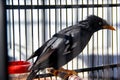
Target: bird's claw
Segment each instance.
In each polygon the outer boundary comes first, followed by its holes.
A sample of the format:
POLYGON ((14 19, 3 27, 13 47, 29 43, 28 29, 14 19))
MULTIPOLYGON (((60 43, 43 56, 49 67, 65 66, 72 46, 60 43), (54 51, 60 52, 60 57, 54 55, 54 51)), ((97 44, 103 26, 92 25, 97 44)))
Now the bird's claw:
POLYGON ((64 79, 66 79, 70 76, 73 75, 77 75, 77 72, 73 71, 74 70, 69 70, 62 68, 58 69, 58 70, 51 68, 49 68, 48 71, 55 76, 58 76, 64 79))
POLYGON ((60 68, 59 70, 64 72, 68 72, 66 73, 73 75, 77 75, 77 72, 73 70, 63 69, 65 68, 60 68))
POLYGON ((49 72, 55 76, 57 76, 59 71, 54 69, 55 68, 47 68, 48 73, 49 72))

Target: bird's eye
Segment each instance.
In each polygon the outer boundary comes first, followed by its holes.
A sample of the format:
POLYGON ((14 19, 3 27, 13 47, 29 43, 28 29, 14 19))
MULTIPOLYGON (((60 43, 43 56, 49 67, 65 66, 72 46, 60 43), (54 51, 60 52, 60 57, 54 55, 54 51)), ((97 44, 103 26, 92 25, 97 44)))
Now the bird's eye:
POLYGON ((102 25, 102 22, 99 22, 99 25, 102 25))

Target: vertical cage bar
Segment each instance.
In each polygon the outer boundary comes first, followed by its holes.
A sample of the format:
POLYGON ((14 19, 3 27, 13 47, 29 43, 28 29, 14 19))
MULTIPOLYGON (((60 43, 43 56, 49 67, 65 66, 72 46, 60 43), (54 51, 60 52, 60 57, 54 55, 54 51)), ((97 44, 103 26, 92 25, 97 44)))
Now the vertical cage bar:
MULTIPOLYGON (((114 41, 113 39, 114 39, 113 35, 114 37, 113 32, 112 30, 112 36, 111 34, 112 38, 112 51, 111 58, 112 56, 111 60, 112 59, 111 63, 113 64, 114 62, 114 53, 113 55, 114 52, 114 48, 113 50, 114 47, 114 43, 113 45, 114 41)), ((113 17, 114 12, 113 14, 114 9, 113 11, 114 8, 112 6, 111 11, 111 16, 112 14, 111 18, 112 16, 111 23, 112 27, 113 25, 113 19, 114 15, 113 17)), ((111 68, 109 74, 110 72, 110 76, 108 77, 113 78, 114 76, 114 68, 111 68)), ((111 0, 111 4, 113 4, 113 0, 111 0)))
MULTIPOLYGON (((57 18, 58 20, 57 16, 59 15, 57 15, 58 11, 57 13, 57 8, 55 8, 55 33, 57 33, 58 29, 57 22, 58 22, 57 18)), ((57 5, 57 1, 55 0, 55 7, 57 5)))
MULTIPOLYGON (((27 28, 27 17, 26 13, 27 15, 27 10, 25 8, 24 12, 25 16, 25 45, 26 49, 25 47, 26 51, 25 50, 26 54, 26 60, 28 57, 28 47, 27 44, 28 46, 27 42, 28 40, 27 36, 28 38, 27 33, 28 33, 27 28)), ((24 0, 24 4, 26 7, 26 0, 24 0)))
MULTIPOLYGON (((62 9, 60 8, 60 31, 62 28, 62 9)), ((60 7, 62 5, 62 0, 60 0, 60 7)))
MULTIPOLYGON (((71 17, 72 27, 73 25, 73 8, 71 8, 71 17)), ((74 61, 72 59, 72 70, 74 67, 74 61)), ((73 0, 71 0, 71 5, 73 5, 73 0)))
MULTIPOLYGON (((37 20, 38 32, 38 47, 40 47, 40 20, 39 19, 40 15, 39 17, 40 12, 38 8, 37 11, 37 15, 38 13, 37 20)), ((39 7, 39 0, 37 0, 37 4, 39 7)))
MULTIPOLYGON (((117 63, 119 63, 119 52, 118 48, 119 44, 118 46, 119 43, 118 40, 119 42, 118 37, 119 35, 118 34, 119 32, 118 31, 119 27, 118 29, 119 24, 118 26, 119 22, 118 21, 118 17, 116 17, 116 46, 117 50, 116 48, 117 56, 117 63)), ((117 76, 118 80, 120 79, 120 75, 119 77, 120 71, 119 73, 120 68, 118 67, 116 68, 117 72, 117 76)), ((116 16, 118 16, 118 11, 119 7, 116 7, 116 16)), ((118 0, 116 0, 116 4, 118 4, 118 0)))
MULTIPOLYGON (((104 31, 102 29, 102 62, 103 64, 102 65, 104 66, 104 31)), ((104 80, 104 68, 102 71, 102 80, 104 80)), ((104 17, 104 7, 102 7, 102 17, 104 17)), ((104 0, 102 0, 102 6, 104 4, 104 0)))
MULTIPOLYGON (((109 31, 107 31, 107 57, 106 61, 107 59, 107 63, 108 65, 110 63, 109 58, 110 60, 109 56, 109 52, 110 53, 109 49, 111 46, 111 39, 110 41, 111 37, 111 32, 109 31)), ((109 6, 107 9, 107 15, 108 13, 107 18, 108 22, 110 22, 111 18, 111 10, 110 12, 111 8, 109 6)), ((107 0, 107 4, 109 4, 111 1, 112 0, 107 0)), ((106 72, 108 73, 108 68, 106 72)), ((107 77, 107 76, 106 75, 106 77, 107 77)))
MULTIPOLYGON (((89 43, 87 46, 87 63, 89 68, 90 62, 89 64, 90 59, 89 55, 90 57, 89 50, 89 43)), ((87 17, 89 14, 89 7, 87 7, 87 17)), ((89 5, 89 0, 87 0, 87 5, 89 5)), ((87 74, 91 73, 89 72, 88 70, 87 74)), ((89 80, 89 75, 87 79, 89 80)))
MULTIPOLYGON (((31 26, 31 38, 32 46, 31 44, 32 48, 32 54, 34 51, 34 38, 33 40, 34 36, 34 34, 33 30, 34 32, 33 28, 34 30, 33 26, 34 22, 33 24, 33 9, 31 8, 31 24, 30 22, 31 26)), ((31 0, 31 7, 33 5, 33 0, 31 0)), ((31 60, 34 62, 34 59, 31 60)))
MULTIPOLYGON (((106 44, 108 45, 107 49, 108 47, 107 58, 108 56, 107 60, 107 64, 110 64, 112 59, 113 58, 109 58, 111 57, 111 52, 109 48, 111 48, 112 51, 112 34, 109 30, 107 34, 108 40, 107 38, 108 43, 106 44)), ((111 22, 112 20, 112 7, 111 7, 109 8, 108 9, 108 14, 109 12, 108 16, 109 14, 108 18, 108 22, 111 22)), ((110 68, 109 67, 106 69, 107 75, 104 77, 109 80, 110 78, 110 73, 111 75, 110 68)), ((110 0, 108 0, 108 3, 106 4, 109 4, 113 2, 110 0)))
MULTIPOLYGON (((13 57, 14 59, 13 60, 15 61, 15 53, 16 55, 15 51, 16 47, 15 49, 15 28, 14 15, 14 9, 12 9, 12 22, 11 20, 12 24, 12 32, 13 30, 12 34, 13 36, 12 41, 13 53, 13 57)), ((12 2, 12 7, 14 5, 13 2, 13 0, 11 0, 12 2)))
POLYGON ((6 20, 6 15, 7 17, 5 8, 6 2, 7 1, 1 0, 0 1, 0 39, 1 37, 0 42, 0 79, 7 80, 8 80, 8 73, 7 69, 8 63, 7 65, 8 61, 7 48, 7 28, 6 25, 7 27, 6 23, 7 21, 6 20))
MULTIPOLYGON (((45 21, 45 15, 46 17, 45 13, 45 9, 42 9, 42 16, 43 14, 42 21, 43 19, 42 28, 42 32, 43 30, 42 35, 43 35, 42 38, 42 43, 44 43, 46 39, 45 38, 45 28, 46 30, 45 26, 46 28, 45 21)), ((45 0, 43 0, 42 3, 43 7, 45 4, 45 0)))
MULTIPOLYGON (((93 65, 90 66, 94 67, 94 60, 95 62, 94 55, 94 34, 92 37, 92 54, 91 58, 92 62, 91 64, 93 65)), ((91 72, 92 76, 92 80, 94 80, 94 71, 92 70, 91 72)), ((92 13, 94 16, 94 7, 92 7, 92 13)), ((94 0, 92 0, 92 4, 94 5, 94 0)))
MULTIPOLYGON (((51 32, 51 9, 49 9, 49 38, 51 38, 52 37, 51 32)), ((50 5, 50 0, 49 1, 49 7, 50 5)))
MULTIPOLYGON (((99 33, 97 31, 97 43, 96 47, 97 45, 96 51, 97 49, 96 56, 97 54, 96 58, 97 57, 96 61, 97 59, 96 63, 96 66, 99 65, 99 55, 100 57, 99 52, 99 43, 98 45, 99 40, 98 37, 99 33)), ((97 80, 99 80, 99 70, 95 71, 97 72, 97 76, 96 74, 97 80)), ((97 8, 97 17, 98 15, 98 6, 97 8)), ((99 4, 98 1, 98 0, 97 1, 97 6, 99 4)))
MULTIPOLYGON (((8 40, 9 40, 8 44, 8 48, 10 48, 11 50, 12 46, 12 36, 11 32, 12 34, 11 29, 11 11, 9 9, 7 13, 9 18, 8 19, 9 23, 8 27, 9 25, 8 31, 9 29, 8 33, 9 31, 8 36, 9 36, 8 40)), ((10 1, 8 1, 8 5, 10 5, 10 1)))
MULTIPOLYGON (((65 13, 66 18, 65 16, 66 20, 65 22, 66 22, 65 26, 68 27, 68 8, 65 8, 65 11, 66 15, 65 13)), ((66 0, 65 5, 68 5, 68 0, 66 0)), ((68 69, 68 64, 67 67, 68 69)))
MULTIPOLYGON (((21 21, 20 16, 21 18, 20 13, 20 9, 18 9, 18 19, 19 23, 18 21, 19 31, 19 51, 20 61, 21 59, 21 54, 22 56, 21 51, 21 23, 20 19, 21 21)), ((20 4, 20 0, 18 0, 18 7, 20 4)))

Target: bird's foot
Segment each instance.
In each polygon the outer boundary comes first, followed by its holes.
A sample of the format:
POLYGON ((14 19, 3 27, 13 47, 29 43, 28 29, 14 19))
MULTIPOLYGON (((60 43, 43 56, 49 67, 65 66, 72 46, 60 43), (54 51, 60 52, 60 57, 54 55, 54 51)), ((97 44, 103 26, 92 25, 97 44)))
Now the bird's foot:
POLYGON ((47 71, 54 75, 55 76, 57 76, 59 72, 60 71, 53 68, 47 68, 47 71))
POLYGON ((77 75, 77 72, 73 70, 63 69, 65 68, 61 68, 59 69, 62 73, 62 71, 65 72, 66 72, 71 75, 77 75))
POLYGON ((58 69, 58 70, 51 68, 49 68, 48 71, 55 76, 58 76, 64 79, 66 79, 70 76, 73 75, 77 75, 77 72, 73 71, 74 70, 69 70, 62 68, 58 69))

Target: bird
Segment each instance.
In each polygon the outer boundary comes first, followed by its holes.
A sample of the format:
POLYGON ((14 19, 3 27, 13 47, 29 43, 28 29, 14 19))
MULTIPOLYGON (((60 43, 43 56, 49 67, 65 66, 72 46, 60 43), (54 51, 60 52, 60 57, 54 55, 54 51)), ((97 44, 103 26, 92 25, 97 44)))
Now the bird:
POLYGON ((37 74, 38 71, 46 69, 51 67, 57 70, 59 70, 59 69, 70 61, 81 53, 85 47, 88 43, 92 35, 96 32, 103 29, 115 30, 115 28, 113 26, 109 25, 107 21, 102 18, 95 15, 90 15, 84 20, 80 21, 77 23, 73 25, 63 29, 56 33, 47 41, 31 55, 27 60, 29 60, 35 57, 37 57, 30 70, 30 73, 28 77, 27 76, 27 80, 30 80, 34 79, 37 74))

